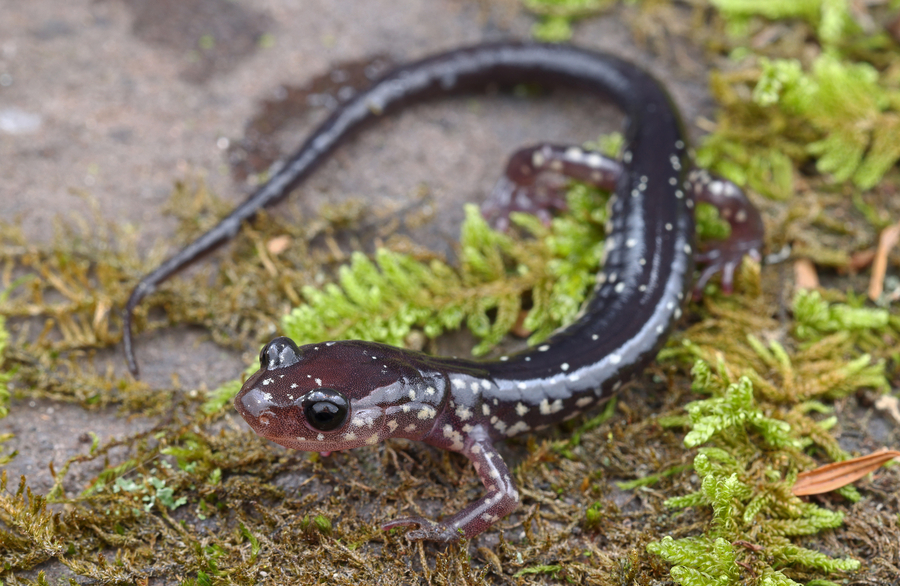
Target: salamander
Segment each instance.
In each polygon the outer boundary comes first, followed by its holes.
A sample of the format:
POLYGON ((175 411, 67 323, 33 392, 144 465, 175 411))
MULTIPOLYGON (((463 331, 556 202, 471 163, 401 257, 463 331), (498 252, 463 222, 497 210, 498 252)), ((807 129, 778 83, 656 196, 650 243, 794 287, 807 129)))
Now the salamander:
POLYGON ((337 145, 365 122, 408 104, 429 98, 475 91, 490 86, 527 83, 573 87, 612 99, 624 112, 628 121, 621 161, 573 146, 539 145, 516 152, 483 210, 502 225, 510 210, 523 209, 545 214, 548 207, 559 207, 558 191, 546 188, 546 178, 563 174, 613 190, 603 268, 597 275, 595 291, 574 322, 535 347, 491 360, 436 357, 369 341, 326 341, 300 347, 284 336, 271 341, 259 353, 260 369, 246 380, 233 405, 256 433, 287 448, 325 453, 375 444, 388 438, 406 438, 462 454, 471 461, 487 492, 479 499, 437 522, 417 517, 396 518, 382 525, 386 529, 412 525, 408 539, 450 542, 480 534, 517 507, 521 499, 506 464, 493 445, 498 441, 572 419, 607 399, 653 359, 680 315, 691 290, 695 255, 709 264, 698 279, 701 285, 716 272, 723 271, 723 287, 730 289, 734 270, 744 255, 760 256, 762 220, 740 189, 703 171, 689 171, 686 139, 677 111, 660 83, 641 69, 617 57, 570 46, 521 43, 499 43, 462 48, 417 61, 394 70, 338 108, 267 182, 215 227, 142 279, 126 304, 124 342, 130 366, 136 372, 131 341, 131 311, 159 282, 234 235, 242 222, 261 208, 285 197, 337 145), (732 227, 731 237, 702 252, 695 251, 693 207, 698 199, 717 204, 732 227))

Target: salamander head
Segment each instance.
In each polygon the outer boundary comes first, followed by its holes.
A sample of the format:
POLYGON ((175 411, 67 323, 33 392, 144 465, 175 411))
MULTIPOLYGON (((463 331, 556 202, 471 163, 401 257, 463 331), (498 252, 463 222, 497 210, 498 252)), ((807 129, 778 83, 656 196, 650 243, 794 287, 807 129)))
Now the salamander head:
MULTIPOLYGON (((406 360, 403 351, 378 344, 356 341, 330 342, 298 347, 290 338, 280 337, 267 344, 260 353, 260 369, 247 380, 234 400, 235 407, 257 434, 285 447, 308 451, 327 452, 374 444, 388 437, 420 437, 431 428, 421 416, 416 430, 399 426, 404 414, 419 413, 430 406, 416 400, 418 389, 426 387, 420 373, 406 360)), ((431 405, 428 419, 433 421, 436 411, 431 405)))

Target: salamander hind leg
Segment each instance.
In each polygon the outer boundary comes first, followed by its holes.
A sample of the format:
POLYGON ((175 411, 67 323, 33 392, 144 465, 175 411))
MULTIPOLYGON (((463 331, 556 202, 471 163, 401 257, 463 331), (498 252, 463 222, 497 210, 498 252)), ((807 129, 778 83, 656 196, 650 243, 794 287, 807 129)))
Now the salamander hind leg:
POLYGON ((551 210, 560 211, 566 209, 565 190, 567 179, 576 179, 603 189, 613 190, 622 171, 622 163, 594 151, 589 151, 576 146, 566 146, 543 144, 521 149, 510 157, 504 174, 495 185, 490 195, 482 206, 482 214, 495 228, 505 230, 509 225, 509 217, 512 212, 523 212, 535 214, 547 224, 551 218, 551 210))
POLYGON ((437 522, 415 516, 395 519, 382 525, 384 530, 405 526, 419 526, 406 534, 407 538, 414 541, 422 540, 449 543, 471 538, 487 530, 497 521, 503 518, 517 508, 520 497, 503 459, 495 449, 487 433, 479 424, 464 438, 447 423, 448 430, 441 430, 442 440, 435 441, 429 438, 427 442, 443 449, 460 448, 449 444, 462 441, 462 449, 456 449, 471 460, 486 490, 486 494, 463 509, 437 522))
POLYGON ((731 229, 731 235, 723 240, 708 241, 702 250, 695 256, 695 260, 706 265, 696 283, 694 289, 694 298, 699 298, 703 288, 712 276, 721 271, 722 290, 726 293, 732 293, 735 271, 746 255, 760 261, 764 237, 764 225, 760 213, 748 199, 742 189, 728 180, 712 176, 706 170, 695 170, 690 173, 688 180, 697 200, 713 205, 718 208, 720 216, 729 222, 731 229))

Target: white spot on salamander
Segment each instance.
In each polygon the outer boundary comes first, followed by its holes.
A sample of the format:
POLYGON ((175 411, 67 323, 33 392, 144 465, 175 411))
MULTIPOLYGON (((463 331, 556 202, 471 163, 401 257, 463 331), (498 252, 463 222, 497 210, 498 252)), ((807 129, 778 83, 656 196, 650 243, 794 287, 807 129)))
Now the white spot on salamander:
POLYGON ((573 146, 566 149, 564 156, 568 159, 574 162, 581 162, 584 155, 583 151, 577 147, 573 146))
POLYGON ((511 436, 527 431, 531 429, 529 425, 521 420, 506 430, 506 436, 511 436))
POLYGON ((555 413, 559 411, 563 408, 562 400, 558 399, 551 403, 545 397, 539 405, 539 407, 541 414, 547 415, 555 413))
POLYGON ((465 421, 472 417, 472 411, 465 406, 458 406, 455 412, 457 416, 461 421, 465 421))
POLYGON ((523 417, 529 412, 529 408, 520 402, 516 404, 515 410, 519 417, 523 417))

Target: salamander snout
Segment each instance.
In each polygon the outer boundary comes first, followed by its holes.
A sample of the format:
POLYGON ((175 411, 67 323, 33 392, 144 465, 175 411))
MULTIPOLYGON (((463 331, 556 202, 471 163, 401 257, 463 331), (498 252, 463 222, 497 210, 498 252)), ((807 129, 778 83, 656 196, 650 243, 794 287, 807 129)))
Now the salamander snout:
POLYGON ((261 386, 254 385, 245 387, 235 399, 235 406, 239 412, 257 432, 269 437, 276 435, 305 435, 304 430, 324 432, 336 430, 345 424, 350 413, 350 403, 340 391, 323 387, 316 388, 298 396, 280 393, 264 384, 273 379, 265 379, 261 386))

